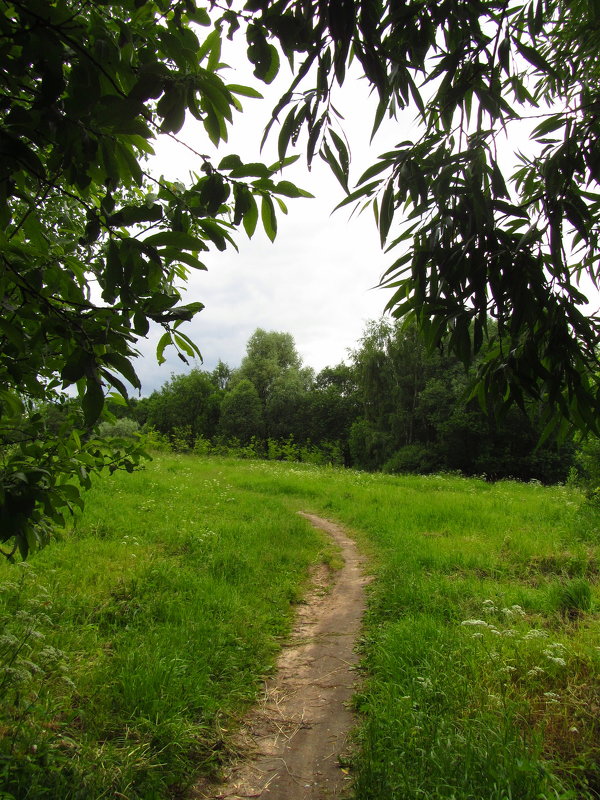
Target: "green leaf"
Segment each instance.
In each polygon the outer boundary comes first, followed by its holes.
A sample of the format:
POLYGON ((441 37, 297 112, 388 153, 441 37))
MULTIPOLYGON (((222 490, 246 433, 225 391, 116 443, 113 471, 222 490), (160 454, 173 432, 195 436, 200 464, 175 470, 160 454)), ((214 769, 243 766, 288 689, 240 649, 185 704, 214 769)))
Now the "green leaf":
POLYGON ((163 209, 161 205, 155 204, 149 206, 145 205, 132 205, 124 206, 112 215, 107 218, 107 224, 111 226, 125 227, 146 222, 156 222, 161 220, 163 216, 163 209))
POLYGON ((258 207, 255 199, 251 194, 250 196, 251 204, 243 216, 243 225, 248 237, 251 238, 255 232, 258 220, 258 207))
POLYGON ((76 383, 81 378, 85 376, 88 367, 94 363, 91 355, 85 350, 81 348, 77 348, 71 354, 66 361, 61 371, 61 377, 64 386, 76 383))
POLYGON ((231 154, 224 157, 219 164, 219 170, 231 170, 243 167, 243 163, 239 155, 235 154, 231 154))
POLYGON ((394 182, 391 178, 387 185, 382 198, 379 218, 380 238, 382 247, 384 246, 394 214, 394 182))
POLYGON ((84 419, 86 427, 91 427, 99 418, 103 408, 104 402, 104 395, 101 383, 96 376, 87 378, 86 385, 86 390, 81 402, 84 415, 84 419))
POLYGON ((345 190, 349 192, 347 175, 342 167, 337 160, 326 141, 324 141, 320 153, 321 157, 330 167, 335 176, 345 190))
POLYGON ((275 191, 279 194, 292 198, 306 197, 307 198, 314 198, 314 195, 306 191, 299 188, 289 181, 281 181, 275 185, 275 191))
POLYGON ((164 363, 166 360, 163 354, 165 349, 172 341, 171 331, 166 331, 161 337, 157 345, 156 352, 157 363, 160 365, 164 363))
POLYGON ((263 95, 257 90, 252 87, 242 85, 234 84, 227 84, 227 88, 231 93, 257 99, 263 99, 263 95))
POLYGON ((141 336, 146 336, 149 330, 149 322, 142 310, 140 310, 135 312, 133 320, 134 327, 135 333, 141 336))
POLYGON ((514 39, 515 45, 520 54, 531 64, 537 69, 554 77, 557 77, 557 73, 540 51, 516 39, 514 39))
POLYGON ((103 358, 105 363, 117 369, 119 373, 125 377, 134 388, 141 388, 141 383, 130 360, 124 356, 116 352, 112 352, 106 354, 103 358))
POLYGON ((272 243, 276 237, 277 229, 277 222, 273 205, 271 198, 263 195, 261 203, 261 220, 266 234, 272 243))

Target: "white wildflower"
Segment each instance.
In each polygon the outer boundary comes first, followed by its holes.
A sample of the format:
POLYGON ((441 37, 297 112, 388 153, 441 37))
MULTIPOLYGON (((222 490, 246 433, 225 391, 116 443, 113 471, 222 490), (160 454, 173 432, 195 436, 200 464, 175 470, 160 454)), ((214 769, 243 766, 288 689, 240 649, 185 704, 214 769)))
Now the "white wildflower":
POLYGON ((526 672, 527 676, 532 677, 536 677, 541 674, 544 674, 545 671, 540 667, 536 666, 526 672))
POLYGON ((523 638, 524 642, 525 641, 544 638, 548 638, 548 633, 542 630, 538 629, 531 629, 523 638))

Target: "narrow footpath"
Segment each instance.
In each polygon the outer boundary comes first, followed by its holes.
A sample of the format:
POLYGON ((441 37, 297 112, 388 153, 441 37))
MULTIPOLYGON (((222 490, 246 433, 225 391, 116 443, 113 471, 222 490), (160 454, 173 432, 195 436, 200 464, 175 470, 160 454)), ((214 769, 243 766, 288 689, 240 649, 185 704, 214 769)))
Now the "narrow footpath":
POLYGON ((349 706, 357 679, 354 669, 358 660, 355 648, 365 607, 364 587, 367 581, 361 569, 361 561, 355 545, 340 526, 311 514, 299 512, 314 526, 327 532, 340 548, 344 566, 334 572, 323 565, 316 575, 308 595, 299 607, 292 633, 278 660, 276 674, 266 683, 264 697, 245 719, 241 734, 241 751, 248 753, 248 758, 234 766, 225 784, 203 791, 199 786, 194 797, 214 800, 244 800, 249 797, 267 800, 327 800, 345 797, 349 779, 340 762, 347 747, 348 734, 354 722, 349 706))

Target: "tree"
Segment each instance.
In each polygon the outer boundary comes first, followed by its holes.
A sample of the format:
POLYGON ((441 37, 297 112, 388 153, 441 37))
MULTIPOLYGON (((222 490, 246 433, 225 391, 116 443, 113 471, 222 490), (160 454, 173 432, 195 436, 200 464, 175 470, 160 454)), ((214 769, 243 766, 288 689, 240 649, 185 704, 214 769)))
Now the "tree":
POLYGON ((573 450, 571 441, 559 445, 551 439, 536 448, 541 431, 538 409, 530 400, 526 405, 526 413, 517 407, 510 408, 504 416, 484 411, 476 401, 468 398, 471 375, 454 355, 428 351, 419 339, 416 326, 381 320, 369 324, 353 356, 363 414, 351 427, 350 448, 354 463, 363 468, 393 472, 431 472, 439 470, 458 470, 465 474, 484 474, 494 479, 510 477, 526 480, 534 478, 549 483, 565 479, 572 462, 573 450))
POLYGON ((297 351, 292 334, 282 332, 268 331, 258 328, 249 338, 246 348, 246 354, 237 373, 237 377, 250 380, 255 387, 261 400, 265 405, 276 380, 291 369, 300 370, 301 366, 301 359, 297 351))
MULTIPOLYGON (((148 174, 145 162, 156 135, 176 136, 188 112, 200 122, 210 143, 224 142, 242 97, 260 97, 256 89, 223 82, 220 45, 229 13, 218 17, 190 0, 126 0, 86 3, 75 0, 7 0, 0 11, 3 47, 0 95, 0 301, 0 541, 13 540, 23 556, 47 538, 50 521, 62 522, 65 509, 82 504, 80 488, 89 486, 90 474, 105 467, 133 469, 141 454, 128 443, 103 442, 92 433, 111 389, 126 397, 126 381, 136 389, 140 386, 133 364, 136 338, 146 335, 152 322, 164 328, 156 350, 160 361, 166 346, 173 345, 183 360, 200 352, 180 327, 202 309, 202 302, 183 303, 179 286, 190 270, 204 270, 200 253, 235 245, 232 233, 241 225, 251 237, 260 218, 268 237, 276 236, 276 203, 285 209, 280 196, 297 197, 307 194, 276 175, 289 158, 272 165, 242 163, 238 155, 227 155, 216 164, 198 150, 189 186, 148 174), (78 395, 80 412, 64 425, 58 438, 46 435, 39 409, 46 404, 59 402, 70 386, 78 395)), ((275 47, 257 39, 252 55, 259 80, 272 80, 277 62, 275 47)))
POLYGON ((317 444, 324 442, 340 442, 345 463, 350 464, 350 456, 348 448, 348 440, 351 426, 360 415, 359 391, 354 367, 342 363, 335 366, 324 368, 316 377, 308 398, 308 408, 307 431, 311 441, 317 444))
POLYGON ((270 239, 277 235, 276 204, 306 194, 277 175, 290 147, 305 132, 308 165, 318 151, 348 193, 340 206, 360 202, 373 207, 382 242, 395 256, 381 283, 394 290, 388 306, 394 315, 416 320, 432 347, 444 340, 466 365, 478 358, 480 401, 491 395, 524 407, 528 395, 544 404, 546 434, 560 419, 599 432, 600 388, 596 378, 600 318, 583 313, 582 274, 597 286, 600 157, 600 72, 596 64, 600 37, 596 5, 588 0, 475 0, 426 0, 401 5, 387 0, 330 0, 316 5, 306 0, 248 0, 242 9, 211 7, 212 14, 193 0, 132 0, 80 3, 75 0, 6 0, 0 13, 3 46, 0 97, 0 291, 4 311, 0 324, 0 539, 15 538, 23 555, 41 539, 48 518, 61 519, 62 510, 82 500, 76 484, 89 485, 89 473, 104 467, 133 469, 137 456, 127 448, 117 451, 90 435, 110 387, 126 395, 124 379, 136 387, 135 342, 154 322, 164 328, 157 356, 171 343, 184 360, 199 351, 179 327, 201 309, 202 303, 182 304, 179 286, 190 269, 204 269, 199 253, 234 245, 233 231, 241 225, 251 236, 259 219, 270 239), (176 136, 188 112, 199 120, 212 143, 224 142, 241 96, 257 96, 256 90, 222 81, 221 42, 226 27, 230 37, 242 30, 256 79, 271 82, 279 70, 279 50, 295 65, 293 81, 274 110, 272 124, 280 122, 277 164, 243 164, 236 154, 214 163, 199 150, 190 186, 148 175, 144 162, 156 134, 176 136), (420 127, 415 136, 380 156, 350 191, 349 150, 335 110, 334 83, 342 84, 351 58, 379 96, 373 128, 412 105, 420 127), (84 422, 66 426, 59 441, 44 439, 37 406, 57 400, 68 387, 77 387, 84 422), (516 122, 533 116, 532 148, 512 176, 499 157, 503 132, 516 122))
POLYGON ((490 395, 524 407, 527 395, 543 403, 546 434, 562 420, 599 432, 600 388, 596 378, 600 318, 584 312, 586 297, 578 282, 583 275, 598 289, 598 226, 600 207, 600 72, 596 58, 600 42, 597 5, 583 0, 478 1, 436 0, 399 4, 386 0, 331 0, 318 6, 293 0, 249 0, 245 7, 254 15, 247 36, 265 28, 290 58, 300 53, 293 83, 274 110, 272 123, 281 122, 278 141, 281 158, 305 130, 308 163, 317 152, 329 165, 348 194, 339 206, 360 202, 374 210, 382 244, 395 256, 381 283, 394 290, 387 306, 396 317, 416 320, 432 347, 444 341, 466 365, 478 358, 479 397, 483 404, 490 395), (351 58, 379 96, 372 129, 410 107, 417 114, 417 132, 378 158, 359 179, 352 192, 349 181, 349 148, 335 112, 334 86, 343 82, 351 58), (499 157, 518 122, 531 119, 530 153, 520 154, 516 171, 499 157))
POLYGON ((219 434, 227 439, 236 439, 243 444, 248 444, 253 437, 262 438, 264 434, 264 421, 263 406, 253 382, 243 377, 223 398, 221 405, 221 413, 218 430, 219 434))
POLYGON ((165 383, 159 391, 155 391, 148 399, 142 402, 146 407, 145 422, 165 435, 172 435, 175 429, 188 430, 191 445, 198 436, 209 437, 213 436, 217 428, 222 391, 216 388, 211 374, 194 367, 188 374, 172 375, 170 380, 165 383))

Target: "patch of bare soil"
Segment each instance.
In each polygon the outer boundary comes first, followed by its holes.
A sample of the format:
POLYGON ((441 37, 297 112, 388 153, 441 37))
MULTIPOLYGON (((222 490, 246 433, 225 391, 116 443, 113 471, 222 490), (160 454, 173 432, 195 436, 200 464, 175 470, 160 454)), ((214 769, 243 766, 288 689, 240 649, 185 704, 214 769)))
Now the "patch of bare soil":
POLYGON ((365 607, 364 588, 366 581, 355 544, 338 525, 311 514, 300 512, 311 524, 327 532, 340 548, 344 566, 336 573, 322 565, 314 576, 312 587, 299 609, 292 633, 278 660, 276 674, 265 686, 264 697, 245 719, 238 744, 248 757, 233 767, 225 783, 217 787, 197 787, 193 797, 215 800, 257 798, 268 800, 326 800, 343 797, 348 785, 348 778, 339 762, 347 746, 348 734, 354 722, 349 706, 357 676, 353 669, 358 661, 355 645, 365 607))

